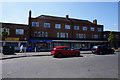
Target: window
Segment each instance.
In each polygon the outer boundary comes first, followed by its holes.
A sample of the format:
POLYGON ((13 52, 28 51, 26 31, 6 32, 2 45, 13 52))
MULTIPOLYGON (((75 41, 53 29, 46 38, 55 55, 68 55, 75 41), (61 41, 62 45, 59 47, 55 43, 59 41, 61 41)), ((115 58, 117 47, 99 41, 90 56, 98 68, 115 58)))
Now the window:
POLYGON ((42 37, 44 37, 44 32, 42 32, 42 37))
MULTIPOLYGON (((1 28, 0 30, 0 34, 2 32, 4 28, 1 28)), ((6 30, 6 32, 7 30, 9 34, 9 28, 5 28, 6 30)))
POLYGON ((74 30, 79 30, 79 26, 74 26, 74 30))
POLYGON ((32 22, 32 27, 39 27, 39 23, 37 22, 32 22))
POLYGON ((86 34, 84 34, 84 38, 86 38, 86 34))
POLYGON ((106 38, 106 34, 105 33, 103 37, 106 38))
POLYGON ((44 28, 50 28, 50 23, 44 23, 44 28))
POLYGON ((55 24, 55 28, 58 29, 62 28, 61 27, 61 24, 55 24))
POLYGON ((48 37, 48 32, 45 32, 45 37, 48 37))
POLYGON ((24 33, 24 29, 16 29, 16 34, 18 34, 23 35, 24 33))
POLYGON ((94 34, 93 37, 93 38, 97 39, 98 38, 98 34, 94 34))
POLYGON ((101 32, 102 30, 102 28, 97 28, 98 32, 101 32))
POLYGON ((38 37, 41 37, 41 32, 38 32, 38 37))
POLYGON ((76 34, 76 38, 78 38, 78 34, 76 34))
POLYGON ((65 25, 65 29, 70 29, 70 25, 65 25))
POLYGON ((60 36, 61 38, 65 38, 65 33, 62 33, 61 31, 60 36))
POLYGON ((87 27, 83 26, 83 30, 86 31, 87 31, 87 27))
POLYGON ((66 38, 68 38, 68 33, 66 33, 66 38))
POLYGON ((79 38, 83 38, 83 34, 79 34, 79 38))
POLYGON ((34 37, 37 37, 37 31, 34 31, 34 37))
POLYGON ((59 38, 59 32, 57 32, 57 38, 59 38))
POLYGON ((95 31, 95 28, 93 27, 91 27, 91 31, 95 31))

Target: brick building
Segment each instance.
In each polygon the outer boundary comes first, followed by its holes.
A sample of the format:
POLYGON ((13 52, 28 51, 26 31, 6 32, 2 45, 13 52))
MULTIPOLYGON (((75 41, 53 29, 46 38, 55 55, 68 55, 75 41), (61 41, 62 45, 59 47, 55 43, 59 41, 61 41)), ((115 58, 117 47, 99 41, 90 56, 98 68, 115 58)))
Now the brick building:
POLYGON ((24 24, 20 24, 8 23, 1 23, 1 27, 0 31, 1 29, 0 33, 1 31, 2 33, 4 26, 6 29, 9 33, 9 34, 8 38, 2 39, 4 38, 0 37, 2 38, 0 42, 2 42, 0 44, 3 45, 10 45, 15 46, 15 50, 19 50, 20 45, 24 44, 22 45, 26 46, 27 44, 27 43, 29 36, 29 26, 24 24))
MULTIPOLYGON (((120 32, 112 31, 113 37, 114 37, 114 41, 113 46, 116 48, 120 47, 120 32)), ((108 40, 109 39, 109 35, 111 31, 104 31, 103 36, 104 39, 108 40)))
POLYGON ((81 20, 77 19, 69 18, 69 15, 66 15, 66 17, 59 17, 53 16, 43 15, 36 17, 35 18, 31 17, 31 10, 29 13, 29 21, 30 33, 29 44, 34 47, 40 47, 42 49, 50 49, 56 46, 61 46, 59 45, 65 46, 63 45, 73 47, 77 49, 84 48, 90 48, 94 45, 100 44, 104 44, 106 41, 107 43, 106 39, 103 39, 103 25, 99 25, 97 24, 97 20, 93 20, 93 22, 91 22, 87 20, 81 20))

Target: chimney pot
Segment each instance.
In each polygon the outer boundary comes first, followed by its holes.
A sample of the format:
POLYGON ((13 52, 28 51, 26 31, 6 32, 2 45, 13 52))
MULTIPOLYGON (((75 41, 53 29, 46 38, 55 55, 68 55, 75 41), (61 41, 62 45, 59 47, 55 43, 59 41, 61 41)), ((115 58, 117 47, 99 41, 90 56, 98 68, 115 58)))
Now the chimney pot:
POLYGON ((92 21, 94 22, 92 23, 97 24, 97 20, 96 19, 92 21))
POLYGON ((69 15, 66 15, 67 20, 69 17, 69 15))

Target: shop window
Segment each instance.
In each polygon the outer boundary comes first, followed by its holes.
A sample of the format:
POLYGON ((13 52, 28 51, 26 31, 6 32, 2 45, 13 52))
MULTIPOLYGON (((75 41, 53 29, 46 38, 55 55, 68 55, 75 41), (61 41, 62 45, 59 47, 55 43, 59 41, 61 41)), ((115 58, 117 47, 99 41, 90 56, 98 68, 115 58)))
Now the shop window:
POLYGON ((11 46, 18 47, 18 43, 16 42, 6 42, 5 46, 11 46))
POLYGON ((32 27, 39 27, 39 22, 32 22, 32 27))
POLYGON ((24 29, 16 29, 16 34, 18 34, 23 35, 24 33, 24 29))

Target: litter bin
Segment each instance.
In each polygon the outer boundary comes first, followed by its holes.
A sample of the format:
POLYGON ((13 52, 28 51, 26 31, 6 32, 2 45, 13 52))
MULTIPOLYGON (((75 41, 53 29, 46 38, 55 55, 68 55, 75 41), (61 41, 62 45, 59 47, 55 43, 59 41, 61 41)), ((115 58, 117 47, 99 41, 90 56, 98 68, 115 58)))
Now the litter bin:
POLYGON ((15 52, 14 46, 3 46, 3 54, 14 54, 15 52))

